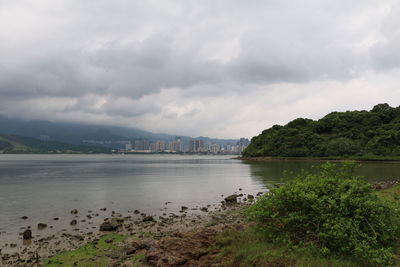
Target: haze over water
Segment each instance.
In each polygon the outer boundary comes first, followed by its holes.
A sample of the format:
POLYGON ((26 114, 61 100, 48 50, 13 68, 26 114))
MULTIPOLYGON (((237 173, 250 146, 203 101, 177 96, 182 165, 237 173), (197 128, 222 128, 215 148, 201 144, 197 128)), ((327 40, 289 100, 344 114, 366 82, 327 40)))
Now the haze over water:
MULTIPOLYGON (((310 170, 312 165, 321 164, 313 162, 297 162, 279 161, 250 163, 232 159, 230 156, 170 155, 8 155, 2 154, 0 158, 0 243, 17 238, 21 227, 31 226, 35 228, 39 221, 54 226, 54 230, 65 228, 73 217, 69 211, 77 208, 81 214, 91 210, 100 213, 99 218, 94 218, 92 227, 98 227, 97 223, 113 211, 125 213, 137 209, 152 215, 162 213, 161 208, 168 207, 167 212, 177 212, 182 205, 193 207, 201 207, 208 204, 215 205, 219 204, 223 197, 232 194, 242 188, 242 192, 254 194, 266 190, 266 185, 277 182, 283 182, 292 177, 281 174, 286 170, 296 172, 302 169, 310 170), (21 216, 28 216, 28 220, 22 220, 21 216), (60 221, 53 221, 53 217, 59 217, 60 221), (108 208, 106 212, 99 211, 104 207, 108 208), (172 202, 166 206, 164 202, 172 202)), ((373 181, 399 178, 400 163, 364 163, 358 173, 373 181)))

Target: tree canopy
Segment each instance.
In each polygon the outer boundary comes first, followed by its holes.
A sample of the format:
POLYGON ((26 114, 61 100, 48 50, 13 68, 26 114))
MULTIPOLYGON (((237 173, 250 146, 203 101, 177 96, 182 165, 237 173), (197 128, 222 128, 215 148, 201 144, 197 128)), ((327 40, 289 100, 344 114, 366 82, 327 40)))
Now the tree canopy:
POLYGON ((283 126, 277 125, 265 130, 259 135, 252 138, 251 143, 243 152, 243 156, 250 157, 262 156, 283 157, 330 157, 335 156, 339 157, 352 156, 400 156, 400 106, 395 108, 385 103, 374 106, 372 110, 337 112, 332 112, 321 119, 316 121, 310 119, 298 118, 283 126))

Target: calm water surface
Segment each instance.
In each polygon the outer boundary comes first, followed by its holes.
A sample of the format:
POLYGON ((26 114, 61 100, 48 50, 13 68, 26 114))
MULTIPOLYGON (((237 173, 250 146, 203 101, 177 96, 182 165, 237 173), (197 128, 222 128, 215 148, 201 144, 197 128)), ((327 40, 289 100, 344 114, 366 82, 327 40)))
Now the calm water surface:
MULTIPOLYGON (((107 207, 107 214, 100 214, 99 219, 105 217, 112 210, 124 213, 130 210, 138 209, 147 213, 157 214, 167 201, 173 202, 167 206, 170 212, 175 212, 183 205, 191 207, 218 203, 223 199, 222 195, 232 194, 240 188, 246 193, 255 193, 265 190, 265 185, 291 179, 292 175, 282 176, 285 170, 295 173, 303 169, 312 171, 312 166, 320 163, 302 162, 245 162, 231 159, 231 156, 167 155, 6 155, 0 154, 0 242, 7 240, 7 237, 15 237, 21 228, 41 222, 57 225, 51 218, 59 217, 58 227, 65 227, 73 216, 68 212, 72 209, 99 211, 103 207, 107 207), (21 220, 22 215, 29 216, 28 220, 21 220)), ((359 171, 359 175, 364 175, 371 181, 394 179, 400 178, 400 163, 364 163, 359 171)))

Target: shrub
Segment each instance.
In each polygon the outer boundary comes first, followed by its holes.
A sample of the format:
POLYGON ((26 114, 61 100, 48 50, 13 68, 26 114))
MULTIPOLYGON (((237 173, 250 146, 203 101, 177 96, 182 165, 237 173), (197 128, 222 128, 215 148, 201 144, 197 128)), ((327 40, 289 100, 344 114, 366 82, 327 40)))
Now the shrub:
POLYGON ((353 176, 355 163, 343 163, 341 167, 331 163, 327 163, 322 166, 319 174, 303 173, 297 178, 280 187, 271 189, 269 193, 258 200, 248 211, 248 215, 253 219, 259 222, 260 229, 270 241, 276 241, 283 242, 292 247, 316 247, 323 255, 346 255, 361 258, 368 262, 379 265, 389 265, 393 259, 393 251, 392 247, 400 228, 398 211, 389 203, 379 199, 372 186, 359 177, 353 176))

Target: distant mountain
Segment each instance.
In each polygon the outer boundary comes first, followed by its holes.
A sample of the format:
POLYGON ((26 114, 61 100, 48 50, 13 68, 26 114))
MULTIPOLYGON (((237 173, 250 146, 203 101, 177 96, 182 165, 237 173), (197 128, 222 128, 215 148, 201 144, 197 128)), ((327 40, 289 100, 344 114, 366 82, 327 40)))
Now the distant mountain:
MULTIPOLYGON (((151 141, 164 140, 166 141, 173 140, 177 137, 174 135, 159 133, 154 133, 134 128, 102 125, 94 125, 74 123, 66 123, 37 120, 28 121, 17 119, 11 119, 0 115, 0 134, 7 135, 25 136, 48 141, 57 141, 70 144, 79 145, 86 144, 91 142, 109 147, 116 147, 121 146, 120 141, 131 141, 145 139, 151 141)), ((231 139, 216 139, 205 137, 199 137, 195 139, 213 142, 221 145, 234 144, 239 140, 231 139)), ((187 136, 180 136, 185 143, 194 138, 187 136)))
POLYGON ((77 152, 86 153, 110 153, 111 149, 99 146, 79 145, 68 144, 60 142, 54 141, 43 141, 30 137, 19 136, 9 135, 0 135, 0 151, 3 153, 69 153, 77 152))

